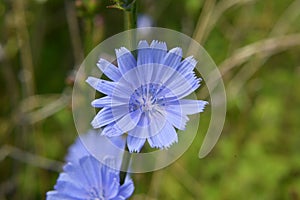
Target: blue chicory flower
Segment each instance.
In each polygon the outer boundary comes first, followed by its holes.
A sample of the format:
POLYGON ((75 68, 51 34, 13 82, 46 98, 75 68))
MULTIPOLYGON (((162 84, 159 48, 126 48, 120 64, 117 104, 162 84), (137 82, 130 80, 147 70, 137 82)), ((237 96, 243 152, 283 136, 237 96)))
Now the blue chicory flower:
POLYGON ((63 168, 64 172, 61 173, 54 188, 56 190, 47 192, 47 200, 124 200, 131 196, 134 190, 134 186, 133 182, 127 173, 124 183, 120 186, 120 174, 119 170, 121 167, 122 155, 125 145, 125 140, 121 137, 116 137, 109 139, 99 134, 94 130, 90 130, 87 134, 81 135, 69 149, 69 152, 66 158, 68 162, 63 168), (101 162, 96 158, 97 156, 104 157, 101 162))
POLYGON ((69 163, 64 166, 64 172, 60 174, 56 184, 54 187, 55 191, 51 191, 47 193, 47 200, 122 200, 126 199, 132 195, 134 188, 133 181, 127 176, 123 185, 120 185, 119 171, 113 169, 114 167, 114 159, 108 157, 105 161, 105 164, 100 163, 99 161, 92 156, 85 156, 79 160, 79 164, 69 163))
POLYGON ((98 67, 111 81, 90 77, 86 80, 93 88, 107 96, 97 99, 92 102, 92 106, 98 108, 102 108, 93 119, 91 123, 94 128, 104 128, 101 134, 109 137, 118 136, 128 132, 127 141, 127 145, 130 152, 139 152, 147 139, 150 146, 162 149, 170 147, 174 143, 178 141, 177 134, 175 128, 184 130, 187 122, 189 119, 187 115, 202 112, 207 102, 199 100, 182 99, 198 89, 201 79, 196 77, 194 70, 197 62, 192 56, 182 59, 182 49, 178 47, 168 50, 165 42, 152 41, 150 45, 145 41, 140 41, 137 48, 137 58, 125 47, 116 50, 117 61, 118 67, 104 59, 100 59, 97 64, 98 67))

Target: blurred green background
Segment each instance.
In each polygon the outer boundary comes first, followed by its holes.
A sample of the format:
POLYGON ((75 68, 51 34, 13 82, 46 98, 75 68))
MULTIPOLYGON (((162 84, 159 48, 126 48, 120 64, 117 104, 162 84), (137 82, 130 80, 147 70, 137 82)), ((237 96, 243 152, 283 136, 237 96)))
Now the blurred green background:
MULTIPOLYGON (((222 135, 216 146, 208 156, 200 160, 197 155, 209 121, 209 107, 201 116, 199 134, 187 152, 176 162, 164 169, 151 173, 133 175, 136 187, 134 194, 131 199, 185 199, 224 200, 247 199, 300 199, 300 88, 300 0, 206 0, 138 0, 138 14, 143 14, 152 20, 152 25, 177 30, 192 37, 204 46, 218 66, 223 76, 227 94, 227 112, 226 121, 222 135)), ((0 81, 1 89, 0 112, 0 200, 9 199, 45 199, 45 193, 53 188, 69 145, 73 143, 77 135, 73 122, 71 107, 72 84, 76 70, 90 50, 103 40, 124 30, 123 11, 105 8, 112 2, 97 0, 0 0, 0 81)))

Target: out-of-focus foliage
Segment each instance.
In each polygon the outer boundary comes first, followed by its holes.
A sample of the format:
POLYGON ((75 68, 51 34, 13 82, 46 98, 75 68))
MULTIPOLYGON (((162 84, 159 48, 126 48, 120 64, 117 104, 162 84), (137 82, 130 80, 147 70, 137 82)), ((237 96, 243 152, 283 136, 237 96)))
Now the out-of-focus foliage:
MULTIPOLYGON (((193 37, 203 45, 213 58, 223 74, 228 100, 227 118, 221 138, 212 152, 206 158, 199 160, 197 155, 209 121, 209 107, 201 116, 200 128, 196 139, 186 153, 175 163, 165 169, 150 173, 133 175, 136 187, 133 199, 203 199, 207 200, 224 199, 232 200, 237 199, 300 199, 300 118, 300 34, 300 0, 272 1, 236 0, 188 0, 184 1, 180 0, 138 0, 138 12, 149 15, 156 26, 170 28, 184 33, 193 37)), ((1 87, 0 112, 0 199, 44 199, 46 191, 51 190, 56 181, 60 167, 69 146, 77 136, 73 123, 70 98, 74 73, 84 57, 93 47, 106 38, 124 30, 123 13, 115 9, 108 9, 109 1, 83 0, 44 0, 14 1, 5 0, 0 2, 0 83, 1 87)), ((200 93, 206 90, 204 85, 200 93)))

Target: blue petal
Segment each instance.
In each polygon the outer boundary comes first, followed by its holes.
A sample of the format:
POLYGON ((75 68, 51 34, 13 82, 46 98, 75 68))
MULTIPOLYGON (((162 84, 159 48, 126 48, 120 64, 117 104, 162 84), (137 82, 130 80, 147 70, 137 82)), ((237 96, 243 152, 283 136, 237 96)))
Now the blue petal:
POLYGON ((101 178, 100 169, 99 170, 100 162, 93 157, 91 156, 85 156, 79 160, 80 166, 81 164, 81 169, 84 174, 86 178, 89 183, 89 185, 98 188, 100 188, 101 184, 99 179, 101 178))
POLYGON ((107 199, 111 199, 117 196, 117 195, 119 191, 120 184, 118 180, 118 178, 117 180, 115 176, 110 183, 109 181, 106 186, 107 186, 105 190, 106 193, 105 196, 107 199))
POLYGON ((197 61, 192 57, 194 56, 190 56, 186 58, 180 63, 180 65, 178 67, 178 72, 182 74, 183 76, 187 75, 187 74, 192 72, 195 67, 197 63, 197 61))
POLYGON ((139 88, 141 85, 145 85, 150 83, 152 80, 153 74, 155 71, 156 64, 150 63, 139 66, 134 70, 135 74, 133 72, 131 76, 132 77, 130 77, 135 88, 139 88))
POLYGON ((174 74, 176 78, 176 69, 174 69, 170 67, 162 65, 155 64, 153 67, 152 78, 153 83, 160 84, 168 85, 167 84, 168 80, 174 80, 174 74))
POLYGON ((98 108, 107 107, 114 107, 123 105, 123 106, 127 104, 128 98, 117 97, 115 94, 113 97, 107 96, 97 99, 93 101, 92 101, 91 105, 94 107, 98 108))
POLYGON ((200 100, 195 100, 183 99, 179 101, 179 105, 184 114, 189 115, 201 112, 203 112, 203 111, 205 107, 208 103, 208 102, 200 100))
POLYGON ((115 158, 110 156, 107 156, 104 160, 104 162, 101 170, 102 176, 106 177, 107 178, 109 178, 108 180, 104 180, 104 179, 102 180, 106 183, 109 183, 110 178, 113 178, 117 177, 118 180, 118 178, 117 174, 118 174, 117 170, 115 170, 116 166, 115 158), (105 176, 104 175, 105 173, 105 176))
POLYGON ((73 197, 68 194, 61 193, 57 191, 49 191, 48 193, 47 191, 47 196, 46 200, 82 200, 82 198, 78 197, 73 197))
POLYGON ((163 60, 167 53, 167 46, 165 42, 160 42, 156 40, 153 40, 150 46, 152 49, 153 64, 154 63, 163 64, 163 60))
POLYGON ((128 71, 136 67, 136 60, 129 50, 124 47, 119 48, 121 49, 116 49, 116 54, 117 58, 118 66, 120 70, 123 75, 128 71))
POLYGON ((196 83, 200 83, 202 79, 197 77, 195 73, 193 72, 185 74, 185 76, 184 76, 186 80, 191 84, 189 85, 192 85, 196 83))
POLYGON ((134 111, 130 113, 129 113, 117 121, 115 125, 118 129, 122 130, 123 133, 127 132, 133 129, 138 123, 140 119, 142 113, 140 109, 134 111))
MULTIPOLYGON (((121 137, 113 137, 109 138, 112 143, 120 149, 124 149, 125 147, 125 138, 124 138, 120 136, 121 137)), ((119 156, 114 156, 117 157, 119 156)))
POLYGON ((127 142, 128 148, 131 153, 134 152, 140 152, 140 151, 144 144, 146 140, 145 138, 140 138, 132 136, 133 135, 132 133, 127 136, 127 142))
POLYGON ((151 63, 153 62, 152 54, 151 53, 152 49, 150 48, 148 43, 146 42, 148 41, 143 40, 141 41, 140 41, 137 48, 138 48, 138 52, 137 63, 138 67, 140 65, 151 63))
POLYGON ((98 91, 104 94, 108 95, 112 95, 113 92, 116 86, 116 83, 100 79, 99 79, 92 77, 88 77, 88 79, 86 81, 88 84, 98 91))
POLYGON ((102 188, 105 192, 105 196, 107 199, 111 199, 111 198, 116 196, 119 190, 119 173, 115 170, 113 169, 116 167, 115 164, 115 160, 112 158, 109 157, 105 159, 101 169, 102 184, 102 188))
POLYGON ((138 126, 145 127, 149 125, 151 121, 150 122, 149 116, 149 112, 143 112, 140 118, 140 121, 138 122, 138 126))
POLYGON ((173 143, 178 142, 178 139, 177 134, 174 128, 170 123, 166 122, 164 127, 161 131, 161 132, 154 136, 151 136, 151 137, 147 139, 149 144, 152 148, 158 148, 162 149, 169 148, 173 143))
POLYGON ((128 135, 141 139, 145 139, 158 134, 164 128, 164 124, 167 122, 165 113, 167 112, 163 111, 151 111, 149 112, 145 112, 141 115, 140 120, 136 127, 130 131, 129 130, 128 135))
POLYGON ((121 135, 126 132, 130 131, 135 128, 140 120, 142 113, 140 110, 136 110, 136 111, 129 113, 122 118, 120 119, 116 122, 114 122, 108 125, 103 129, 102 134, 109 137, 117 136, 121 135))
POLYGON ((119 82, 113 82, 95 78, 93 77, 88 77, 88 79, 86 81, 88 84, 98 91, 102 93, 113 97, 113 101, 119 100, 117 101, 119 102, 124 101, 130 94, 131 96, 132 90, 128 87, 129 86, 119 82))
POLYGON ((164 118, 164 116, 160 114, 155 116, 158 118, 156 119, 158 120, 152 119, 150 119, 154 117, 151 114, 150 116, 150 112, 142 112, 140 119, 136 127, 129 131, 128 134, 129 135, 138 138, 142 139, 143 138, 148 138, 149 136, 149 134, 153 133, 153 135, 159 131, 159 130, 154 129, 158 126, 158 121, 163 122, 164 118))
MULTIPOLYGON (((132 70, 126 72, 128 73, 124 74, 118 83, 119 84, 124 87, 121 89, 126 89, 130 91, 131 93, 127 92, 127 96, 130 96, 135 89, 141 86, 141 81, 145 80, 144 79, 143 74, 139 72, 143 70, 140 69, 144 69, 144 65, 143 64, 141 68, 141 66, 133 68, 132 70)), ((117 93, 116 94, 117 96, 117 93)))
POLYGON ((58 178, 57 181, 68 182, 73 182, 74 181, 67 173, 63 172, 61 173, 60 173, 58 178))
MULTIPOLYGON (((89 187, 89 183, 83 173, 80 167, 78 167, 79 165, 71 163, 69 163, 63 167, 64 170, 66 175, 59 176, 57 182, 65 182, 68 180, 69 183, 73 183, 79 185, 77 186, 83 188, 87 188, 89 187), (69 176, 69 179, 65 177, 69 176)), ((59 190, 62 188, 55 186, 54 188, 58 190, 59 190)))
POLYGON ((134 185, 132 179, 129 178, 129 176, 127 176, 123 185, 120 187, 118 196, 117 197, 115 200, 122 200, 126 199, 131 196, 134 190, 134 185))
POLYGON ((93 107, 100 108, 108 106, 111 106, 112 102, 112 98, 108 96, 107 96, 100 98, 93 101, 92 102, 91 104, 93 107))
POLYGON ((151 113, 150 111, 147 117, 150 122, 149 126, 150 127, 146 126, 146 130, 150 131, 146 134, 138 137, 142 138, 140 137, 144 136, 148 136, 147 137, 156 135, 164 128, 165 124, 166 122, 167 124, 165 112, 157 111, 152 111, 151 113))
POLYGON ((135 80, 136 83, 134 85, 135 87, 139 87, 140 85, 147 84, 151 81, 154 65, 153 67, 153 62, 152 49, 151 49, 146 41, 140 41, 139 45, 138 46, 138 57, 137 62, 138 66, 135 73, 132 77, 131 80, 135 80))
POLYGON ((117 120, 123 116, 128 112, 128 108, 125 106, 117 106, 117 107, 110 108, 112 107, 106 107, 100 110, 94 118, 91 123, 91 125, 95 128, 99 128, 104 126, 117 120))
POLYGON ((111 137, 119 136, 123 134, 122 130, 121 130, 117 127, 115 122, 112 123, 106 126, 103 130, 101 134, 104 136, 111 137))
POLYGON ((193 92, 200 86, 199 81, 200 83, 200 79, 196 79, 194 76, 187 78, 182 76, 177 73, 177 74, 174 75, 173 80, 172 78, 166 83, 166 87, 170 90, 170 93, 165 95, 166 99, 175 95, 178 98, 176 99, 180 99, 186 96, 187 96, 193 92))
POLYGON ((189 119, 184 113, 183 108, 179 106, 167 106, 166 108, 167 114, 166 118, 172 125, 181 130, 185 130, 186 124, 189 119))
POLYGON ((122 76, 121 73, 117 67, 106 60, 104 59, 100 59, 97 64, 98 68, 109 78, 114 81, 118 81, 122 76))
POLYGON ((70 182, 58 181, 55 188, 59 193, 68 195, 70 197, 75 197, 81 199, 85 199, 89 197, 88 193, 84 188, 78 187, 77 182, 70 182))
POLYGON ((163 62, 164 65, 167 66, 171 67, 175 69, 178 67, 181 61, 182 57, 182 49, 178 47, 171 49, 167 54, 164 59, 163 62))

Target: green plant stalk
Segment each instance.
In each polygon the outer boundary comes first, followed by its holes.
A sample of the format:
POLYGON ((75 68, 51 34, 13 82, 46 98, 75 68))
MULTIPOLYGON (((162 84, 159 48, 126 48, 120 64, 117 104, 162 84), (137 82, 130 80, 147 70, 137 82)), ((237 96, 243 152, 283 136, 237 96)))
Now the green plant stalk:
MULTIPOLYGON (((132 4, 130 9, 128 10, 124 10, 124 20, 125 30, 129 30, 137 28, 137 3, 135 0, 132 4)), ((136 45, 136 33, 134 32, 129 32, 128 35, 128 47, 131 49, 135 49, 136 45)), ((136 56, 135 53, 136 52, 132 52, 134 56, 136 56)))
POLYGON ((125 22, 125 30, 133 29, 137 28, 137 7, 136 2, 133 2, 132 6, 130 10, 125 10, 124 12, 125 18, 124 16, 125 22))
MULTIPOLYGON (((126 9, 124 12, 124 18, 125 30, 128 30, 137 28, 137 10, 136 1, 134 1, 130 10, 127 11, 126 9)), ((131 152, 128 156, 129 149, 128 151, 127 143, 126 142, 124 153, 122 160, 122 163, 120 175, 120 184, 123 184, 125 181, 128 169, 129 169, 130 161, 132 157, 132 156, 131 152)), ((130 49, 135 49, 133 48, 136 44, 136 35, 134 32, 133 34, 129 33, 128 38, 128 40, 130 45, 130 49)))
POLYGON ((132 155, 131 153, 128 154, 127 152, 129 152, 128 150, 127 143, 126 141, 125 146, 123 157, 122 160, 121 169, 122 171, 120 173, 120 185, 122 185, 125 181, 128 169, 129 169, 130 162, 132 155))

